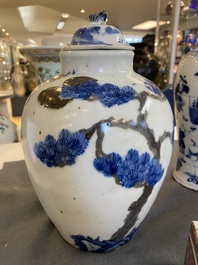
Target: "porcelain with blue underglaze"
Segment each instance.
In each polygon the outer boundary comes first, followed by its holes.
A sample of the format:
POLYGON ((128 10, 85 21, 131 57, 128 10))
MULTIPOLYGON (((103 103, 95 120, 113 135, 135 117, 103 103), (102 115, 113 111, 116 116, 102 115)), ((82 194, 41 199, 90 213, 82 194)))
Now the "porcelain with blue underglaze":
MULTIPOLYGON (((87 38, 93 42, 85 42, 83 33, 83 41, 74 42, 60 53, 62 64, 61 73, 46 81, 33 91, 26 103, 22 117, 22 143, 26 162, 31 180, 37 195, 46 212, 62 236, 66 241, 82 250, 97 252, 105 252, 119 248, 130 241, 138 227, 145 217, 153 204, 165 177, 172 153, 173 117, 170 105, 165 97, 158 87, 148 80, 133 71, 133 49, 125 44, 111 43, 112 49, 107 44, 108 35, 112 37, 112 31, 104 29, 105 34, 97 31, 97 37, 105 36, 103 41, 95 45, 95 36, 87 38)), ((107 12, 91 16, 91 27, 100 27, 107 12)), ((82 35, 77 31, 76 35, 81 40, 82 35)), ((115 34, 114 39, 118 40, 115 34)))
POLYGON ((176 76, 174 85, 176 117, 176 122, 178 134, 178 141, 177 164, 176 168, 172 174, 176 181, 177 181, 184 186, 194 190, 198 190, 198 94, 197 90, 198 74, 198 50, 194 50, 185 55, 180 62, 176 76))

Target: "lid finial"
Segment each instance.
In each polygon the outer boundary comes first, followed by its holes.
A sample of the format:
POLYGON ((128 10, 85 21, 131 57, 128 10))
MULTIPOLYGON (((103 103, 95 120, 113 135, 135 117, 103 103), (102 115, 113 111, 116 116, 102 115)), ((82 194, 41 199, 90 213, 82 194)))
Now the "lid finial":
POLYGON ((107 12, 103 10, 104 11, 102 11, 97 14, 93 14, 89 15, 89 19, 91 23, 96 22, 99 24, 106 24, 107 14, 107 12))

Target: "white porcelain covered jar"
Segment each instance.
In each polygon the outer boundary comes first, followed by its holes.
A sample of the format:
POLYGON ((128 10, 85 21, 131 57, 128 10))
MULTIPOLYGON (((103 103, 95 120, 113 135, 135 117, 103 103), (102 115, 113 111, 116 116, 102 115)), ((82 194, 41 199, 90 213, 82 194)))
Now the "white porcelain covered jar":
POLYGON ((150 209, 158 193, 166 174, 172 152, 173 117, 170 106, 166 98, 154 84, 133 71, 133 48, 125 43, 123 36, 118 29, 105 24, 106 12, 103 11, 97 15, 90 15, 90 24, 86 27, 80 29, 74 34, 71 44, 64 49, 60 54, 62 65, 61 74, 43 83, 34 90, 27 101, 22 117, 22 143, 26 162, 31 180, 37 195, 44 209, 64 239, 71 244, 83 250, 95 252, 104 252, 121 247, 130 240, 150 209))
POLYGON ((172 174, 176 181, 186 187, 194 190, 198 190, 198 91, 197 87, 198 81, 198 49, 193 50, 188 53, 182 58, 178 66, 178 70, 176 76, 174 84, 175 101, 176 119, 176 123, 178 135, 178 141, 177 164, 176 168, 172 174))

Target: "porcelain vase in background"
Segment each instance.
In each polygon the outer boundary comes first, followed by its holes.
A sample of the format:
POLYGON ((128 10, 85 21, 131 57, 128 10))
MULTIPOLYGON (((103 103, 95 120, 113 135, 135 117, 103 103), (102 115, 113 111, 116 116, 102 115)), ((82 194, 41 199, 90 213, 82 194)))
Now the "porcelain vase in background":
POLYGON ((176 181, 186 187, 194 190, 198 190, 198 85, 198 48, 186 54, 181 60, 179 64, 174 84, 175 103, 176 117, 176 125, 178 133, 178 141, 177 164, 176 168, 172 174, 176 181))
POLYGON ((16 124, 12 122, 9 118, 0 114, 0 144, 14 143, 19 141, 17 132, 17 128, 16 124))
POLYGON ((38 46, 34 47, 26 47, 20 48, 20 53, 26 58, 32 62, 35 68, 36 72, 37 80, 37 84, 40 84, 50 78, 60 73, 61 64, 59 54, 61 50, 61 47, 51 46, 38 46))
POLYGON ((44 209, 64 239, 74 246, 82 250, 97 252, 104 252, 116 249, 126 244, 131 239, 153 204, 164 180, 172 153, 173 117, 169 102, 156 85, 133 71, 133 48, 125 43, 123 35, 117 28, 105 24, 106 12, 104 11, 96 15, 90 15, 90 24, 76 31, 71 42, 60 54, 62 65, 60 74, 46 81, 35 89, 30 96, 25 105, 22 117, 22 144, 26 163, 33 186, 44 209))
POLYGON ((18 134, 17 132, 17 128, 16 124, 12 122, 11 118, 12 118, 11 108, 11 104, 9 105, 10 101, 6 101, 11 98, 13 95, 14 94, 10 91, 5 90, 0 90, 0 144, 4 144, 18 142, 19 140, 18 134))

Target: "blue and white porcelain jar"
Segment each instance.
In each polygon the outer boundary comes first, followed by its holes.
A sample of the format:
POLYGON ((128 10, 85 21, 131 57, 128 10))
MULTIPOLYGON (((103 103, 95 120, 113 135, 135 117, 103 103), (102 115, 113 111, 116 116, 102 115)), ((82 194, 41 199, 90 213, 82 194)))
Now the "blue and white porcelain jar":
POLYGON ((95 252, 104 252, 121 247, 130 240, 150 209, 158 193, 166 174, 172 152, 173 117, 170 106, 166 98, 153 83, 134 72, 132 68, 133 56, 133 48, 125 43, 123 35, 118 29, 105 24, 106 12, 103 11, 97 15, 90 16, 90 24, 86 27, 80 29, 74 34, 71 44, 59 53, 62 63, 61 74, 45 82, 33 91, 25 106, 22 118, 22 143, 26 162, 31 180, 37 195, 46 212, 64 239, 71 244, 83 250, 95 252))
POLYGON ((176 168, 172 174, 176 181, 184 186, 194 190, 198 190, 198 92, 197 88, 198 78, 198 48, 186 54, 181 60, 179 64, 174 84, 175 103, 176 117, 176 122, 178 134, 178 141, 177 164, 176 168))

